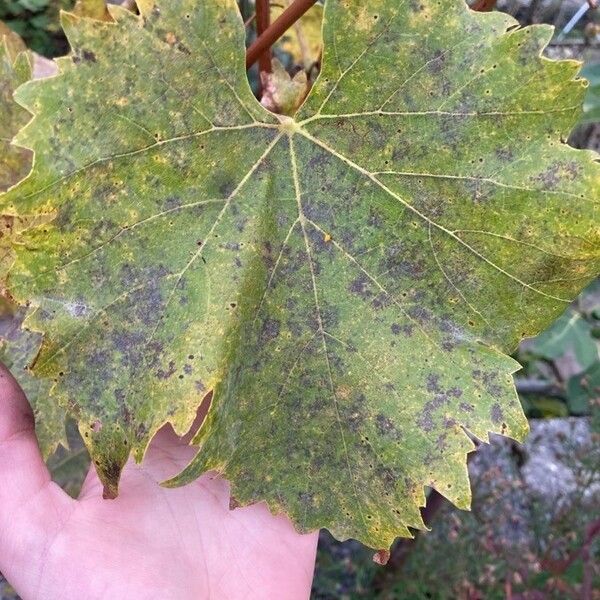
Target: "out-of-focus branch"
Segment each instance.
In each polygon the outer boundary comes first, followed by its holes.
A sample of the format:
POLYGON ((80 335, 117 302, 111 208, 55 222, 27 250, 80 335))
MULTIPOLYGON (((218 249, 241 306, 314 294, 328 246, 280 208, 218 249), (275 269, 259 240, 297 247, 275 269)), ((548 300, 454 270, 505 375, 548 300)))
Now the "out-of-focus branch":
POLYGON ((251 44, 246 53, 246 67, 249 68, 257 61, 264 51, 268 49, 297 21, 315 4, 316 0, 295 0, 260 36, 251 44))
POLYGON ((541 379, 525 379, 519 378, 515 380, 515 385, 518 392, 522 394, 536 394, 562 398, 564 397, 564 390, 559 386, 549 381, 541 379))
POLYGON ((496 0, 476 0, 470 7, 472 10, 480 12, 488 12, 494 9, 496 4, 496 0))
MULTIPOLYGON (((270 4, 269 0, 256 0, 255 4, 256 12, 256 23, 257 37, 260 38, 269 27, 270 23, 270 4)), ((270 73, 272 71, 271 58, 271 49, 270 46, 263 50, 258 59, 259 65, 259 70, 261 73, 266 72, 270 73)))

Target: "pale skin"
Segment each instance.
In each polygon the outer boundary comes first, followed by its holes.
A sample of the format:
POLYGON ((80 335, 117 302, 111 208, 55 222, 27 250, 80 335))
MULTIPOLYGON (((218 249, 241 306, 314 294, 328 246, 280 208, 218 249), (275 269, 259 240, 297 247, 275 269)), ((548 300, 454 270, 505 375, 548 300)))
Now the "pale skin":
POLYGON ((310 596, 318 533, 300 535, 285 516, 273 516, 264 504, 229 510, 229 484, 214 474, 207 474, 188 486, 168 490, 157 483, 177 473, 187 464, 196 451, 165 427, 155 437, 141 466, 128 463, 122 476, 119 497, 114 500, 102 500, 102 487, 93 469, 89 471, 78 500, 72 499, 53 482, 40 454, 30 407, 23 393, 8 371, 0 366, 0 570, 24 600, 167 599, 187 600, 214 599, 304 599, 310 596))

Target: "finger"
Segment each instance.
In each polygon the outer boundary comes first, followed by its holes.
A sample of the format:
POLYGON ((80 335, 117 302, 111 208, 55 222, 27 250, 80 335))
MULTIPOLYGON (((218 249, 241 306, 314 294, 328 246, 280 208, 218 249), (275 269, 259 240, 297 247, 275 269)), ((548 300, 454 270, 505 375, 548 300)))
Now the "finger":
POLYGON ((42 459, 35 434, 33 414, 22 390, 7 369, 0 363, 0 568, 4 568, 5 561, 13 562, 36 545, 42 545, 45 538, 56 526, 62 517, 62 503, 69 498, 51 481, 49 473, 42 459))
POLYGON ((33 413, 21 388, 7 369, 0 364, 0 504, 3 514, 46 485, 50 479, 50 475, 42 459, 36 437, 33 413))

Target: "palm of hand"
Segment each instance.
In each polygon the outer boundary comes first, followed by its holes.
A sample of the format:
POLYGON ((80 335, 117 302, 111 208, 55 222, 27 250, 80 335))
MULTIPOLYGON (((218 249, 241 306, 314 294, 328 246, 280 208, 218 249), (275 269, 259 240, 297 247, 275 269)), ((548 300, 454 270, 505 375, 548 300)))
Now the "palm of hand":
POLYGON ((210 473, 182 489, 164 489, 157 484, 179 471, 188 463, 195 451, 166 428, 157 434, 141 467, 129 464, 123 473, 120 496, 115 500, 102 500, 102 485, 91 468, 78 500, 71 499, 51 480, 39 453, 30 410, 22 392, 9 374, 2 369, 0 377, 0 569, 24 599, 71 600, 104 598, 169 599, 307 598, 310 591, 316 546, 316 534, 299 535, 285 516, 274 517, 263 503, 229 511, 229 485, 223 480, 210 473))

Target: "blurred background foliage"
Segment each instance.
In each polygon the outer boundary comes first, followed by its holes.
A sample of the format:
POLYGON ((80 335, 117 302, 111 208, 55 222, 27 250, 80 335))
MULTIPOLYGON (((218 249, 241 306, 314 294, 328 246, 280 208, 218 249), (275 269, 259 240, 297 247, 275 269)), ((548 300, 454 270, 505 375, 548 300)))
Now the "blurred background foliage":
MULTIPOLYGON (((419 534, 413 542, 398 541, 387 567, 372 562, 372 552, 353 541, 337 542, 326 532, 322 532, 312 596, 317 599, 387 598, 400 600, 439 599, 490 599, 535 600, 572 598, 586 600, 600 599, 600 348, 600 280, 591 284, 561 317, 536 338, 524 341, 513 355, 524 367, 515 377, 523 407, 530 420, 532 432, 524 446, 503 438, 494 438, 491 445, 483 445, 470 462, 473 497, 473 512, 458 511, 442 500, 430 516, 433 531, 419 534)), ((582 75, 590 81, 581 120, 569 140, 572 146, 600 150, 600 10, 585 9, 585 0, 498 0, 497 8, 515 16, 521 24, 549 23, 555 26, 555 36, 545 53, 552 58, 573 58, 583 61, 582 75)), ((74 9, 75 0, 0 0, 0 21, 19 34, 31 49, 49 58, 66 54, 69 48, 59 25, 59 11, 74 9)), ((322 17, 322 3, 318 3, 274 46, 273 53, 292 77, 304 69, 310 82, 317 76, 321 58, 320 26, 322 17)), ((60 449, 49 461, 54 477, 71 495, 76 496, 89 462, 73 423, 67 424, 71 450, 60 449)), ((240 10, 247 27, 249 43, 255 38, 253 0, 239 0, 240 10)), ((291 0, 272 2, 272 18, 276 18, 291 0)), ((0 600, 16 597, 0 577, 0 600)), ((259 88, 256 66, 248 74, 254 90, 259 88)))
POLYGON ((59 22, 59 16, 60 10, 71 10, 75 4, 74 0, 0 0, 0 20, 21 36, 29 48, 40 54, 50 58, 66 54, 68 50, 68 46, 59 22))

